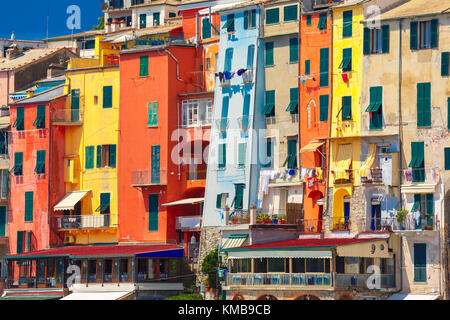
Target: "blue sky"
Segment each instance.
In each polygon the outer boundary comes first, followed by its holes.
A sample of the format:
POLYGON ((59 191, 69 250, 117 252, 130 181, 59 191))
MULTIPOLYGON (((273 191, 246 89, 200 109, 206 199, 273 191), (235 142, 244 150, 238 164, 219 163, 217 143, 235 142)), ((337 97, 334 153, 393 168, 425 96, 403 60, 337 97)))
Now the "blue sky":
POLYGON ((70 15, 66 13, 69 6, 76 5, 80 7, 81 15, 81 29, 76 29, 72 32, 76 33, 92 29, 93 25, 98 24, 98 17, 103 15, 100 8, 100 0, 15 0, 11 1, 2 1, 2 7, 0 15, 0 38, 10 38, 12 31, 14 31, 17 40, 41 40, 46 38, 47 15, 50 13, 49 26, 49 37, 71 34, 72 30, 68 30, 67 21, 70 15))

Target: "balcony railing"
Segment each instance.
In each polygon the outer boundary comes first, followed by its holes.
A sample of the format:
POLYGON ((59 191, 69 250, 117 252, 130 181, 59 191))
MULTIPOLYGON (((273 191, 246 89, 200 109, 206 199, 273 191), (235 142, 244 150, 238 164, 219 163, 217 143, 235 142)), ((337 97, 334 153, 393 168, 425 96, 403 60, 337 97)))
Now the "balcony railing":
POLYGON ((314 286, 331 287, 331 273, 227 273, 227 285, 250 286, 267 285, 269 286, 274 285, 278 286, 282 285, 289 286, 314 286))
POLYGON ((323 220, 321 219, 300 219, 298 226, 297 231, 301 233, 320 233, 322 232, 323 224, 323 220))
POLYGON ((410 168, 403 171, 403 182, 405 185, 416 184, 436 184, 439 180, 439 176, 441 175, 440 168, 434 167, 427 167, 423 168, 410 168))
POLYGON ((243 81, 243 83, 252 83, 253 81, 253 70, 248 70, 242 75, 243 81))
POLYGON ((78 109, 60 109, 52 112, 52 123, 56 125, 81 125, 82 123, 82 114, 80 110, 78 109))
POLYGON ((378 168, 372 168, 374 169, 370 169, 370 176, 365 177, 361 177, 361 183, 364 184, 376 184, 383 183, 383 180, 382 169, 378 168))
POLYGON ((349 231, 350 229, 351 223, 350 218, 340 217, 334 217, 332 218, 331 219, 331 230, 336 231, 349 231))
POLYGON ((338 185, 339 184, 353 184, 353 169, 347 169, 346 171, 348 174, 348 179, 343 179, 339 177, 338 179, 334 177, 335 173, 335 171, 333 170, 330 172, 333 174, 334 184, 338 185))
POLYGON ((56 217, 57 221, 57 225, 59 230, 83 229, 94 228, 105 228, 112 227, 117 225, 117 222, 111 221, 116 215, 104 214, 97 214, 95 215, 84 215, 62 216, 56 217))
MULTIPOLYGON (((359 289, 366 290, 375 289, 371 286, 374 281, 370 281, 374 278, 372 274, 339 274, 335 273, 335 281, 334 281, 336 289, 346 289, 344 290, 353 289, 359 289)), ((395 276, 391 274, 380 274, 380 284, 381 288, 386 288, 384 289, 392 288, 396 288, 395 281, 395 276)))
POLYGON ((141 169, 143 170, 133 171, 132 174, 132 180, 131 185, 135 187, 140 187, 156 185, 166 185, 167 183, 167 171, 165 170, 161 170, 157 173, 152 173, 151 169, 141 169))

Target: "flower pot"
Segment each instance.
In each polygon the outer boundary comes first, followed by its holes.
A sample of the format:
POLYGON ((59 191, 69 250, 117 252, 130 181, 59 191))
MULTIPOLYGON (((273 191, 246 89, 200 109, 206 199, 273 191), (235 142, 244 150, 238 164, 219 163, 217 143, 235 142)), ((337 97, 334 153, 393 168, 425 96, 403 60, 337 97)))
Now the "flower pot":
POLYGON ((265 224, 271 224, 272 222, 272 220, 268 219, 269 220, 265 220, 265 224))
POLYGON ((250 219, 247 219, 246 222, 248 224, 250 224, 250 219))
POLYGON ((286 224, 286 220, 282 219, 284 220, 281 220, 281 224, 286 224))
POLYGON ((278 221, 280 220, 276 219, 272 219, 272 224, 278 224, 278 221))
POLYGON ((238 222, 236 220, 232 220, 232 224, 234 225, 238 222))

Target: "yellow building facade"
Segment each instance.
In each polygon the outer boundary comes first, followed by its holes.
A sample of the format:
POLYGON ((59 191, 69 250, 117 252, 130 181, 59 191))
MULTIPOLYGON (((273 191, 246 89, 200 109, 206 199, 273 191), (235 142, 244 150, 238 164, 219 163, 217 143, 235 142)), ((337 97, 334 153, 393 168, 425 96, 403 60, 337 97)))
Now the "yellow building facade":
POLYGON ((65 232, 65 243, 81 244, 104 243, 112 243, 117 242, 117 222, 118 206, 117 183, 117 158, 120 81, 118 54, 120 48, 101 41, 104 37, 100 36, 96 38, 96 54, 95 59, 89 59, 79 58, 70 60, 66 76, 66 85, 65 89, 68 96, 65 113, 58 118, 66 126, 65 157, 66 164, 64 175, 67 195, 63 200, 69 210, 64 211, 64 217, 60 226, 65 232))

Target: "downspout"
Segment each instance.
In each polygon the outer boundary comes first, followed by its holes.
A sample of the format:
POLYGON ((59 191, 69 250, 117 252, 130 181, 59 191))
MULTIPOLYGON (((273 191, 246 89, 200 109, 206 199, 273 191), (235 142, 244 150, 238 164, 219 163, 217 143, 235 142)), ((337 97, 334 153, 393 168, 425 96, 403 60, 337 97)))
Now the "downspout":
MULTIPOLYGON (((52 173, 51 175, 50 165, 49 166, 47 184, 47 203, 47 209, 48 217, 47 217, 50 230, 49 239, 49 244, 51 247, 51 243, 52 233, 55 237, 56 236, 56 232, 54 232, 52 225, 52 220, 53 216, 51 213, 51 201, 50 197, 51 195, 50 188, 52 173)), ((51 109, 51 103, 49 100, 48 110, 49 110, 48 114, 49 114, 49 147, 49 156, 48 154, 49 159, 48 163, 51 164, 53 163, 52 160, 52 130, 51 109)))
MULTIPOLYGON (((178 135, 177 144, 178 156, 179 158, 180 150, 180 126, 179 109, 179 101, 177 98, 177 137, 178 135)), ((181 179, 181 172, 180 168, 181 164, 180 163, 180 159, 178 159, 178 181, 182 180, 181 179)))
MULTIPOLYGON (((322 214, 328 214, 329 209, 329 205, 328 203, 329 199, 329 195, 330 163, 331 154, 330 150, 331 140, 332 114, 333 101, 331 100, 328 113, 329 115, 328 120, 329 118, 328 131, 327 148, 326 152, 327 158, 326 183, 325 189, 326 193, 326 208, 322 214)), ((331 35, 330 46, 330 60, 331 62, 329 68, 331 68, 331 74, 333 73, 333 14, 330 14, 331 35)), ((330 85, 330 96, 333 97, 333 78, 331 75, 330 85)), ((328 13, 332 13, 330 9, 328 9, 328 13)))
MULTIPOLYGON (((303 1, 299 0, 300 8, 299 20, 298 35, 299 55, 297 83, 298 88, 298 99, 299 103, 298 104, 298 144, 299 154, 300 154, 298 163, 300 164, 300 167, 302 167, 301 158, 301 145, 302 147, 301 140, 301 106, 302 98, 301 100, 302 95, 301 94, 300 85, 301 81, 300 81, 299 77, 301 77, 301 68, 302 58, 301 51, 301 30, 302 30, 301 26, 302 22, 303 6, 303 1)), ((306 197, 306 192, 305 183, 303 186, 303 199, 307 198, 306 197)), ((286 211, 286 215, 287 217, 287 213, 286 211)))
POLYGON ((186 82, 186 81, 180 78, 179 73, 179 62, 173 54, 172 54, 167 48, 163 50, 176 62, 176 70, 177 80, 182 82, 186 82))

